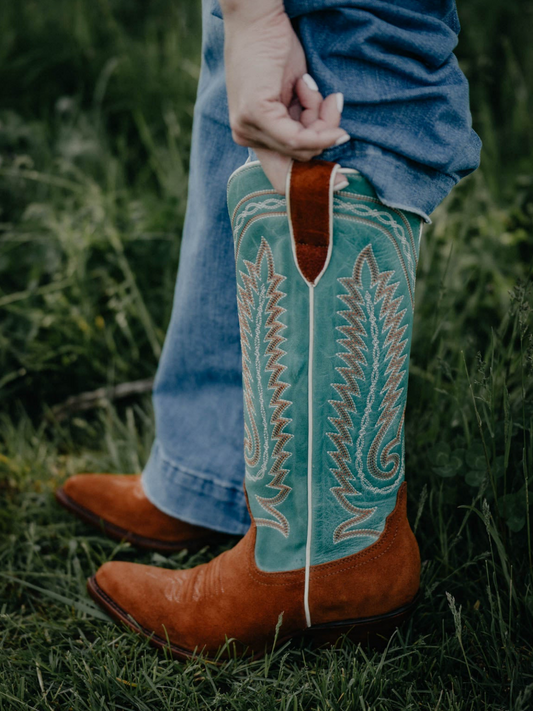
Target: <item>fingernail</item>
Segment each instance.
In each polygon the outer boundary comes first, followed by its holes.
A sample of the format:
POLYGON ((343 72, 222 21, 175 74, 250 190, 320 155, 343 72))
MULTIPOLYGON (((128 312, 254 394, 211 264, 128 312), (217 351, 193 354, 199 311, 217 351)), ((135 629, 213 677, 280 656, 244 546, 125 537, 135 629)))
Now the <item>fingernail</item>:
POLYGON ((337 106, 339 113, 342 113, 343 108, 344 104, 344 98, 343 93, 340 92, 336 94, 336 98, 337 106))
POLYGON ((341 190, 348 186, 349 185, 349 181, 345 179, 342 180, 342 181, 337 184, 335 184, 334 189, 337 190, 341 190))
POLYGON ((314 91, 318 91, 318 86, 313 78, 307 73, 302 76, 302 79, 308 88, 314 91))
POLYGON ((346 134, 341 136, 336 140, 334 145, 337 146, 341 145, 349 141, 350 139, 350 135, 346 134))

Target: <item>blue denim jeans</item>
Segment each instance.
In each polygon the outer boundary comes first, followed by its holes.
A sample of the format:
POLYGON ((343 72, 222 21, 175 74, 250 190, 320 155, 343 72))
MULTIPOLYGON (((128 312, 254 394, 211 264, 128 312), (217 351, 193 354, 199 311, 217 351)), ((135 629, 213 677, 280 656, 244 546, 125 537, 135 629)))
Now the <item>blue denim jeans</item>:
MULTIPOLYGON (((223 20, 216 0, 203 0, 202 70, 195 109, 188 204, 173 311, 154 387, 156 439, 142 478, 146 495, 160 509, 187 522, 230 533, 245 534, 250 522, 244 498, 243 419, 240 342, 236 301, 235 268, 231 228, 226 205, 226 185, 230 174, 248 158, 248 150, 233 143, 229 126, 223 60, 223 20)), ((358 170, 371 182, 381 200, 388 206, 410 210, 429 220, 428 216, 461 178, 474 170, 479 163, 480 140, 471 128, 467 83, 453 54, 459 28, 454 0, 404 0, 401 4, 390 0, 286 0, 286 7, 305 50, 309 70, 324 95, 341 90, 346 98, 341 126, 351 135, 351 142, 325 152, 322 157, 358 170)))

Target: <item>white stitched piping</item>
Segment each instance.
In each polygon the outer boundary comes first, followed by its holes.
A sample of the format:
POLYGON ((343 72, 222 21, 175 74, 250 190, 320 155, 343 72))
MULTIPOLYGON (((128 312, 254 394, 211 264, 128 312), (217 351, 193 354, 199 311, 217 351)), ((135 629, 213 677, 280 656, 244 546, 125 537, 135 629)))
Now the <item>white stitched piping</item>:
MULTIPOLYGON (((309 340, 308 363, 308 460, 307 485, 308 511, 305 568, 304 597, 304 608, 307 627, 312 625, 309 603, 311 554, 313 511, 312 490, 313 455, 313 404, 314 386, 313 382, 314 360, 314 288, 326 270, 331 258, 333 243, 333 197, 335 178, 341 167, 337 164, 330 175, 329 196, 329 229, 328 252, 323 268, 313 283, 308 282, 309 292, 309 340)), ((304 279, 299 267, 295 251, 295 243, 290 214, 290 176, 292 169, 292 163, 287 178, 287 205, 288 219, 296 266, 304 279)))
POLYGON ((314 347, 314 286, 309 283, 309 344, 308 367, 308 460, 307 483, 308 511, 305 569, 304 600, 304 607, 307 626, 311 628, 311 619, 309 605, 310 572, 311 552, 312 528, 313 513, 312 508, 312 481, 313 459, 313 369, 314 347))
POLYGON ((308 451, 307 494, 308 501, 307 514, 308 518, 307 527, 305 565, 304 606, 307 627, 312 625, 309 604, 311 552, 313 511, 312 506, 312 480, 313 458, 313 390, 314 348, 314 288, 328 267, 331 258, 333 243, 333 198, 335 178, 338 172, 358 172, 350 170, 344 171, 337 163, 330 176, 329 193, 329 233, 328 252, 323 268, 312 284, 303 274, 298 263, 296 248, 291 216, 290 189, 293 163, 291 161, 286 180, 286 192, 287 214, 289 228, 294 261, 298 271, 308 286, 309 290, 309 340, 308 363, 308 451))

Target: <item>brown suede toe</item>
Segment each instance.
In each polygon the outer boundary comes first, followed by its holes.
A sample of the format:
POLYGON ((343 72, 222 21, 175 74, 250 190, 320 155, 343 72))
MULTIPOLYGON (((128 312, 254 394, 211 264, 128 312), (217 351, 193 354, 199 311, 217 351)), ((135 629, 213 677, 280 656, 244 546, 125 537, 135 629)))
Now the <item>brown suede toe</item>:
POLYGON ((68 479, 64 486, 56 491, 56 499, 67 509, 82 519, 102 529, 110 536, 120 540, 124 539, 144 548, 167 551, 198 547, 223 536, 211 530, 183 522, 166 514, 153 505, 146 496, 143 489, 140 475, 80 474, 68 479))

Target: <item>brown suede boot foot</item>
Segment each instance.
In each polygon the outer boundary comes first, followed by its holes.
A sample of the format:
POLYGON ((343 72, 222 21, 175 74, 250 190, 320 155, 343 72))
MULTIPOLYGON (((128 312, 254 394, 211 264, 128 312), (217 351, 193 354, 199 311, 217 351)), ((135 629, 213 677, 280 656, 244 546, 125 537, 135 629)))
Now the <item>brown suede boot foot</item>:
MULTIPOLYGON (((404 483, 399 492, 397 506, 387 519, 384 531, 375 543, 356 554, 310 568, 309 589, 309 619, 304 606, 306 580, 305 569, 272 573, 260 571, 255 562, 254 549, 257 530, 254 523, 246 536, 233 548, 208 563, 192 569, 175 571, 125 562, 105 563, 88 582, 88 592, 111 616, 147 638, 157 647, 169 648, 177 658, 188 658, 200 652, 213 660, 229 638, 239 653, 245 651, 257 658, 275 643, 279 645, 291 638, 306 636, 321 644, 330 644, 346 633, 353 641, 382 646, 397 627, 409 617, 415 605, 419 584, 420 562, 418 547, 406 517, 406 492, 404 483), (277 637, 275 631, 281 616, 281 624, 277 637)), ((226 649, 219 659, 225 658, 231 650, 226 649)))
POLYGON ((86 522, 97 527, 111 537, 118 540, 125 540, 141 548, 166 552, 180 551, 184 549, 195 550, 209 544, 223 541, 227 536, 209 529, 189 524, 172 517, 159 510, 147 498, 141 485, 141 475, 81 474, 72 477, 54 493, 60 504, 86 522))

